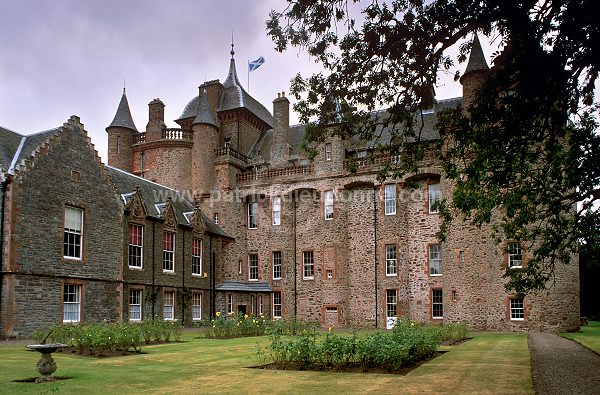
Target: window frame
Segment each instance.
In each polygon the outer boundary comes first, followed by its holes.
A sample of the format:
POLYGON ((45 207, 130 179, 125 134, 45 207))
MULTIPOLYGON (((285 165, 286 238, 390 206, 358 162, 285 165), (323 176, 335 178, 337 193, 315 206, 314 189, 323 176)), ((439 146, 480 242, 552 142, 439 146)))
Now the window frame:
POLYGON ((334 219, 334 195, 333 190, 327 190, 323 192, 323 210, 324 218, 327 222, 334 219))
POLYGON ((263 296, 264 295, 258 295, 258 314, 261 318, 262 317, 264 313, 263 296))
POLYGON ((271 202, 271 208, 272 224, 273 226, 277 226, 281 225, 281 197, 279 196, 273 196, 271 202))
POLYGON ((282 292, 280 291, 273 291, 272 306, 272 318, 274 319, 278 319, 282 318, 282 292), (277 297, 278 295, 278 299, 277 301, 277 297))
POLYGON ((166 321, 174 321, 175 319, 176 305, 176 298, 175 291, 169 290, 163 292, 163 320, 166 321), (171 318, 167 317, 167 308, 170 307, 171 309, 170 314, 171 312, 171 318), (167 301, 170 299, 171 304, 167 304, 167 301))
POLYGON ((443 262, 442 247, 441 243, 428 244, 428 271, 430 276, 443 276, 443 262), (432 250, 434 247, 438 248, 439 258, 433 258, 432 250), (439 265, 439 270, 437 269, 439 265), (435 263, 440 262, 437 264, 435 263))
POLYGON ((282 251, 273 251, 272 254, 272 279, 275 280, 281 280, 282 278, 282 251))
POLYGON ((523 268, 523 253, 522 246, 520 242, 513 242, 507 242, 507 263, 509 268, 512 269, 523 268), (514 246, 519 251, 515 252, 511 252, 511 246, 514 246), (518 265, 512 263, 514 262, 518 262, 518 265), (515 258, 518 257, 518 259, 515 258))
POLYGON ((258 227, 258 202, 248 202, 247 205, 247 228, 250 229, 257 229, 258 227), (251 221, 254 220, 254 222, 251 221))
POLYGON ((325 160, 327 161, 331 161, 332 159, 332 144, 330 143, 326 143, 325 146, 325 160))
MULTIPOLYGON (((140 224, 130 223, 129 226, 129 233, 128 256, 128 267, 131 269, 135 269, 139 270, 143 269, 143 255, 144 233, 144 226, 140 224), (140 231, 139 238, 139 244, 132 244, 132 228, 139 228, 141 232, 140 231), (136 264, 132 265, 132 257, 139 259, 139 263, 137 266, 136 264), (136 255, 132 254, 132 250, 139 251, 139 255, 135 254, 136 255)), ((138 235, 135 236, 137 239, 138 235)), ((133 240, 134 243, 136 240, 133 240)))
POLYGON ((227 293, 226 296, 226 314, 229 315, 233 315, 233 294, 231 293, 227 293))
POLYGON ((193 290, 191 298, 192 312, 192 321, 201 321, 202 319, 202 292, 198 292, 194 291, 193 290), (200 298, 198 299, 195 298, 200 298), (200 302, 198 303, 195 302, 200 302))
POLYGON ((64 217, 63 222, 63 259, 82 261, 84 252, 83 246, 84 244, 84 237, 85 231, 84 227, 85 217, 85 209, 71 205, 65 205, 63 212, 64 217), (69 210, 78 212, 79 217, 79 227, 80 225, 79 233, 77 233, 77 229, 67 228, 67 219, 69 210), (71 251, 71 246, 73 246, 73 253, 77 253, 79 255, 68 255, 71 251), (73 241, 71 243, 71 237, 73 237, 73 241))
POLYGON ((197 277, 203 277, 203 258, 202 254, 203 242, 202 238, 192 237, 191 266, 191 275, 197 277), (198 247, 197 242, 199 245, 198 247))
POLYGON ((259 261, 258 254, 256 253, 250 253, 252 254, 248 254, 247 260, 248 264, 248 281, 258 281, 259 279, 259 261))
POLYGON ((443 319, 444 317, 443 291, 443 289, 439 288, 435 288, 431 290, 431 319, 443 319), (440 313, 441 311, 441 315, 436 313, 440 313))
POLYGON ((385 260, 386 276, 389 277, 397 276, 398 269, 397 262, 397 244, 385 244, 384 248, 385 250, 385 260), (393 247, 393 257, 394 258, 390 257, 391 247, 393 247), (390 270, 391 266, 393 269, 393 271, 390 270), (393 263, 394 266, 389 265, 393 263))
POLYGON ((62 298, 63 316, 62 323, 80 323, 82 319, 83 288, 81 284, 71 283, 63 283, 62 292, 62 298), (76 319, 66 319, 67 314, 76 314, 76 319), (75 295, 74 301, 67 301, 67 295, 75 295), (67 306, 76 306, 76 312, 72 309, 67 309, 67 306), (67 292, 67 287, 73 287, 74 292, 67 292))
POLYGON ((390 318, 398 318, 398 289, 386 289, 386 297, 385 301, 386 305, 386 321, 390 318), (393 311, 393 315, 389 314, 393 311))
POLYGON ((314 280, 315 268, 314 251, 310 250, 311 251, 303 251, 303 280, 314 280), (307 257, 311 257, 310 262, 307 262, 307 257))
POLYGON ((129 321, 138 322, 142 321, 143 317, 143 290, 138 288, 129 288, 129 305, 128 309, 129 321), (139 313, 139 318, 133 318, 132 306, 139 306, 139 311, 135 314, 139 313), (137 298, 136 303, 132 303, 133 299, 133 293, 137 294, 137 298))
POLYGON ((162 269, 163 273, 175 273, 175 259, 176 233, 168 231, 163 231, 163 262, 162 269), (169 247, 167 244, 167 236, 171 237, 170 245, 171 245, 171 249, 166 249, 169 247), (168 269, 166 264, 171 267, 168 269))
POLYGON ((396 215, 396 201, 397 191, 396 184, 384 184, 384 215, 389 216, 396 215), (393 192, 392 196, 389 195, 389 191, 393 192))
POLYGON ((511 297, 513 298, 509 298, 509 317, 511 321, 525 321, 525 306, 523 298, 511 297), (513 306, 513 303, 517 305, 520 301, 520 306, 513 306))
POLYGON ((439 181, 434 183, 428 184, 428 210, 429 214, 439 214, 439 209, 433 209, 432 206, 437 202, 442 200, 441 184, 439 181))

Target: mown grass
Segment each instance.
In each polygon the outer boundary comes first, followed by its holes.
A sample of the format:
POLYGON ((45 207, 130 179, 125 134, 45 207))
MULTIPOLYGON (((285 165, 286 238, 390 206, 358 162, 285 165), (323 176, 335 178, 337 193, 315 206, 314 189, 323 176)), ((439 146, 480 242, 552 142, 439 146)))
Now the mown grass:
POLYGON ((592 350, 599 354, 600 354, 600 322, 596 321, 590 321, 588 326, 581 326, 578 332, 560 334, 566 338, 571 339, 592 350))
POLYGON ((24 346, 0 347, 0 393, 23 394, 57 393, 66 394, 101 394, 226 393, 312 394, 333 393, 428 393, 432 392, 453 393, 525 394, 534 393, 530 370, 530 360, 526 334, 477 333, 472 340, 459 346, 442 346, 441 350, 450 351, 405 375, 315 372, 307 371, 279 371, 247 368, 259 363, 256 359, 257 343, 267 347, 268 338, 245 338, 221 340, 200 339, 194 334, 184 334, 182 343, 145 346, 142 354, 101 359, 76 355, 54 354, 59 369, 54 375, 72 378, 48 384, 16 383, 12 380, 36 377, 35 364, 40 354, 26 350, 24 346))

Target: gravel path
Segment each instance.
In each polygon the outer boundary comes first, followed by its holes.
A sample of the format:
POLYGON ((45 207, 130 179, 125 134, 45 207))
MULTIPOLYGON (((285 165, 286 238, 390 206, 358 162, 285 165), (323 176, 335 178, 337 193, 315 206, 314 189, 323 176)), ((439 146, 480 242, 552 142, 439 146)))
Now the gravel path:
POLYGON ((528 340, 532 361, 532 372, 536 394, 600 394, 600 356, 574 342, 549 333, 530 333, 528 340))

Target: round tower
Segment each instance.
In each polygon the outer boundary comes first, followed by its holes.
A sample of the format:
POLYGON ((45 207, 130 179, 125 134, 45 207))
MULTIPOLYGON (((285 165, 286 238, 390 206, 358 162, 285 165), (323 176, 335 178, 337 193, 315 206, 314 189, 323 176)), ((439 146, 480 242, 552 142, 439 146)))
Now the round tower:
POLYGON ((460 78, 460 82, 463 86, 463 95, 464 107, 467 111, 474 103, 477 92, 480 88, 487 77, 489 72, 489 67, 487 63, 479 40, 477 35, 475 35, 472 44, 471 51, 467 67, 464 73, 460 78))
POLYGON ((117 111, 113 120, 106 130, 108 134, 108 165, 130 172, 133 172, 133 163, 132 146, 137 143, 139 133, 133 121, 126 96, 125 87, 123 92, 117 111))
POLYGON ((215 158, 215 151, 218 145, 218 127, 211 107, 207 90, 204 86, 200 86, 200 90, 197 115, 192 123, 193 137, 192 164, 192 186, 196 195, 200 196, 208 194, 215 186, 215 181, 216 177, 214 164, 215 158))

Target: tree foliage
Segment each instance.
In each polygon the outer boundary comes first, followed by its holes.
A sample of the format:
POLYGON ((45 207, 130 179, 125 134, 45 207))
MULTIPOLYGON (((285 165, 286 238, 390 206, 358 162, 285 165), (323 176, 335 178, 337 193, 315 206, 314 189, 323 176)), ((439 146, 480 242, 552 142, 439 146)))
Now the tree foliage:
POLYGON ((400 177, 417 172, 427 149, 434 149, 443 163, 444 175, 455 183, 454 192, 441 209, 444 219, 439 236, 444 239, 455 215, 461 215, 475 224, 492 223, 499 239, 522 240, 529 252, 528 264, 522 270, 506 270, 507 288, 523 294, 545 288, 553 277, 556 263, 573 263, 572 256, 584 248, 593 254, 599 252, 600 140, 597 130, 599 107, 594 101, 594 84, 598 81, 600 26, 595 19, 594 0, 527 0, 513 1, 435 0, 431 1, 413 0, 366 1, 350 0, 289 0, 286 10, 272 12, 266 27, 279 52, 290 46, 304 48, 323 65, 325 72, 308 77, 297 75, 292 81, 291 93, 299 100, 294 107, 308 127, 304 146, 308 152, 332 133, 347 139, 359 137, 363 141, 380 140, 379 151, 401 156, 402 160, 382 167, 379 177, 400 177), (494 65, 469 108, 450 109, 439 114, 437 126, 441 139, 433 145, 421 135, 423 128, 422 109, 430 107, 430 92, 441 74, 450 72, 470 54, 472 33, 478 33, 500 43, 503 52, 494 54, 494 65), (382 130, 391 131, 391 138, 381 141, 382 130), (459 45, 459 54, 453 57, 448 48, 459 45))

